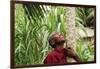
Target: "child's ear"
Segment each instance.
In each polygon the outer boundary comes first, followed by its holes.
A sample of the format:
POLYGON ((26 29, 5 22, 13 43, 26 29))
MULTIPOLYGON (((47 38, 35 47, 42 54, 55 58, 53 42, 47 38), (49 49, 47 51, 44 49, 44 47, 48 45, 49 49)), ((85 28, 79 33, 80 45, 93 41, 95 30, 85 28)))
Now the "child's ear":
POLYGON ((55 41, 53 40, 51 40, 49 41, 50 45, 54 45, 55 43, 55 41))

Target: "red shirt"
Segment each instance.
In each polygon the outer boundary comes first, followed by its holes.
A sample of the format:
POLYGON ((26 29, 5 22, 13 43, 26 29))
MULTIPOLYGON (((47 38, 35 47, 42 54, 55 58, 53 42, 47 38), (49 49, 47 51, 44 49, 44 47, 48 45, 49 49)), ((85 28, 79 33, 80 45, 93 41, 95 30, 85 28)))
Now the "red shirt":
POLYGON ((44 64, 66 64, 67 62, 67 60, 64 54, 64 50, 60 50, 54 49, 53 51, 49 53, 44 61, 44 64))

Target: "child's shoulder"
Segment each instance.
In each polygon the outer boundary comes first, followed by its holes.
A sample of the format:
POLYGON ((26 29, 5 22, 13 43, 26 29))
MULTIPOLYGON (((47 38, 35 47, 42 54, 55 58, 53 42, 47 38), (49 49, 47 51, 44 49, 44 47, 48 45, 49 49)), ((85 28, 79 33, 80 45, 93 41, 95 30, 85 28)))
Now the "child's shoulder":
POLYGON ((53 56, 57 53, 53 50, 47 54, 49 55, 47 56, 53 56))

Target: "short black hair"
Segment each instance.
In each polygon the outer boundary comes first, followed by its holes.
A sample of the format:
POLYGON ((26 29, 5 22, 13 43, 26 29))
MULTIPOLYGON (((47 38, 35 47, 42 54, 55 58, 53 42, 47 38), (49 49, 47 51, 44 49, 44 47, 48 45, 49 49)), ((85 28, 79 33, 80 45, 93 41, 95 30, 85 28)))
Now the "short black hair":
POLYGON ((54 35, 59 34, 61 33, 58 32, 55 32, 51 33, 48 39, 49 45, 53 48, 57 47, 55 46, 54 35))

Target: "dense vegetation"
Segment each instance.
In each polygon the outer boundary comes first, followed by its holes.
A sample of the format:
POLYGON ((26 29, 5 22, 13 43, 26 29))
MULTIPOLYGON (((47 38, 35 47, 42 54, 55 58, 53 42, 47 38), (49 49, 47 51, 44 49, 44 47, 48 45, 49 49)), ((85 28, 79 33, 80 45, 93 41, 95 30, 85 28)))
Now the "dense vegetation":
MULTIPOLYGON (((16 65, 22 65, 39 64, 43 64, 43 60, 44 60, 47 54, 51 49, 51 48, 48 43, 48 41, 47 41, 50 34, 55 31, 60 32, 66 37, 65 35, 67 34, 66 31, 66 19, 65 14, 67 10, 66 11, 66 7, 56 6, 48 6, 42 5, 24 4, 16 4, 15 7, 15 46, 15 61, 16 65)), ((93 61, 94 59, 94 46, 91 41, 87 39, 87 41, 83 39, 83 37, 77 31, 77 39, 76 50, 78 54, 84 63, 84 61, 93 61)), ((76 25, 76 29, 80 29, 81 33, 85 33, 83 34, 87 35, 86 32, 85 27, 91 27, 87 25, 90 23, 88 21, 89 17, 94 16, 94 10, 93 8, 77 7, 76 8, 76 25)))

